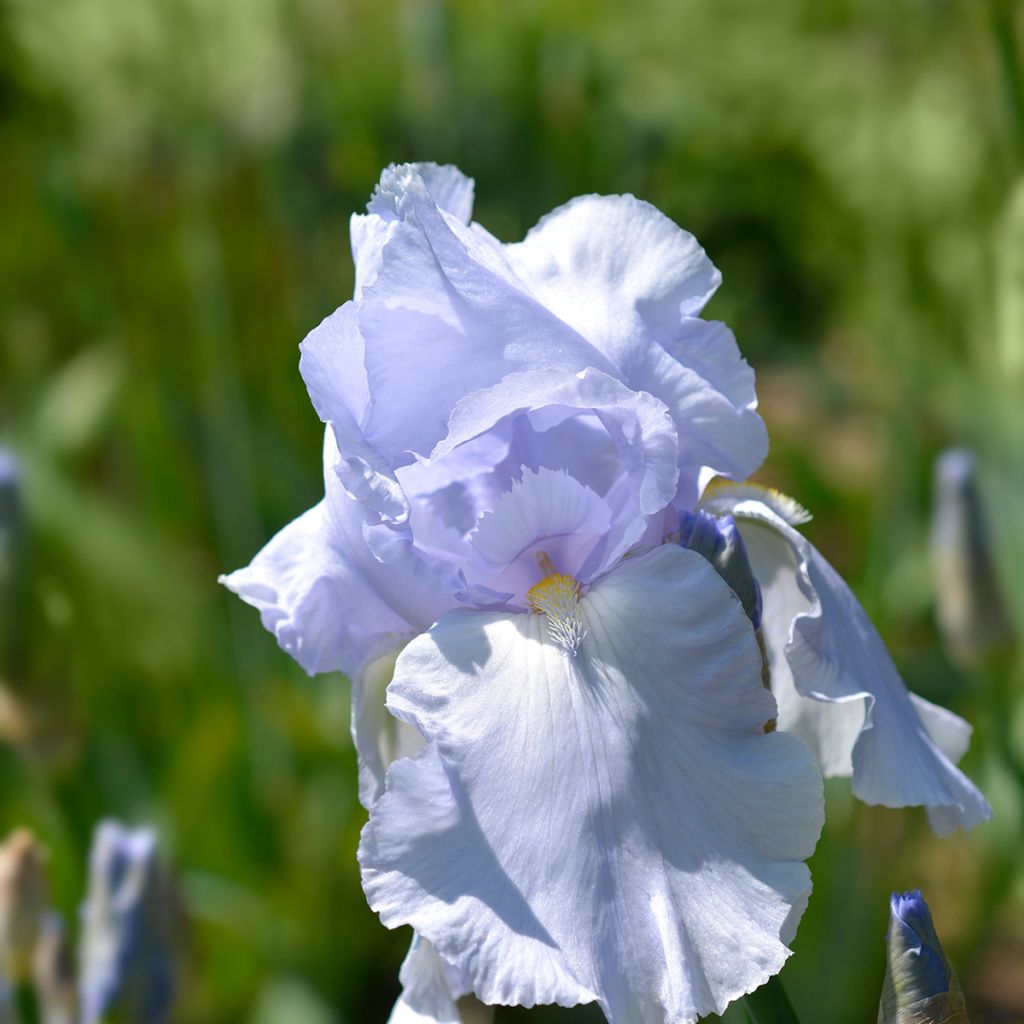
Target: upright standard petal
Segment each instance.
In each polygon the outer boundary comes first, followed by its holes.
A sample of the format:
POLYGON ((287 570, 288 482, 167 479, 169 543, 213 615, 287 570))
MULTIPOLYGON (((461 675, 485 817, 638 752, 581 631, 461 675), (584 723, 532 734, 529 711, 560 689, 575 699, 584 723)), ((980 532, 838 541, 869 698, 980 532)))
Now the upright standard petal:
POLYGON ((363 292, 359 305, 359 329, 365 341, 366 363, 371 399, 366 426, 366 439, 394 464, 410 461, 410 451, 426 456, 447 430, 447 413, 464 395, 494 385, 509 373, 529 369, 575 373, 589 367, 611 372, 612 366, 595 347, 538 301, 515 275, 497 244, 482 232, 471 230, 436 206, 422 180, 410 174, 394 199, 401 222, 384 248, 377 277, 363 292))
POLYGON ((563 572, 577 577, 592 551, 608 531, 611 523, 610 509, 599 496, 566 473, 543 469, 538 472, 527 470, 478 522, 470 540, 487 570, 488 584, 496 589, 509 592, 520 607, 526 607, 526 594, 539 578, 537 557, 542 554, 563 572))
POLYGON ((684 365, 691 368, 723 395, 738 409, 756 410, 755 374, 753 369, 742 356, 734 334, 725 324, 717 321, 707 321, 694 317, 686 317, 676 332, 660 342, 670 355, 684 365))
POLYGON ((433 450, 433 457, 441 457, 491 427, 500 419, 529 411, 540 425, 546 417, 552 424, 581 412, 594 414, 619 444, 621 457, 629 474, 635 478, 640 511, 649 514, 663 509, 674 496, 678 474, 676 459, 678 436, 665 405, 647 393, 633 391, 614 378, 597 370, 589 369, 573 375, 552 374, 541 371, 525 371, 509 375, 493 387, 473 393, 460 400, 451 413, 447 435, 433 450))
POLYGON ((469 224, 473 207, 474 181, 453 166, 429 163, 390 165, 382 174, 365 214, 353 214, 350 221, 351 246, 356 272, 355 299, 359 298, 364 287, 373 283, 379 270, 383 249, 400 222, 399 200, 405 188, 404 181, 416 176, 439 209, 449 213, 463 224, 469 224))
POLYGON ((585 336, 597 341, 618 360, 629 356, 618 347, 642 325, 655 337, 675 337, 682 317, 697 315, 722 281, 721 276, 695 238, 650 204, 629 195, 607 196, 587 195, 574 199, 543 217, 522 242, 506 247, 515 270, 546 305, 585 336))
POLYGON ((367 895, 387 926, 411 924, 463 973, 467 986, 488 1004, 598 1001, 613 1024, 681 1024, 724 1007, 780 970, 811 886, 804 861, 816 844, 823 813, 820 775, 811 752, 795 737, 762 732, 776 705, 761 683, 760 656, 749 621, 728 587, 698 554, 665 545, 622 562, 578 601, 586 633, 574 657, 548 637, 543 614, 452 613, 402 651, 389 692, 389 707, 431 741, 419 756, 392 764, 385 793, 374 807, 359 850, 367 895))
POLYGON ((693 469, 681 481, 681 504, 690 508, 697 497, 697 482, 701 467, 741 480, 755 471, 767 453, 767 432, 756 410, 752 371, 740 355, 733 336, 722 324, 708 324, 695 317, 721 281, 720 275, 694 237, 646 202, 627 196, 581 196, 543 218, 522 243, 505 247, 514 269, 541 301, 599 349, 631 388, 648 391, 667 404, 680 434, 682 467, 693 469))
POLYGON ((363 505, 371 515, 386 524, 402 524, 409 518, 409 503, 396 477, 394 470, 365 437, 364 426, 369 407, 369 394, 365 366, 365 346, 357 324, 357 304, 349 301, 323 321, 300 344, 300 369, 313 405, 321 419, 333 431, 338 451, 332 468, 349 494, 363 505))
POLYGON ((959 717, 908 692, 884 644, 853 593, 822 555, 800 534, 764 502, 746 496, 729 507, 741 530, 763 597, 763 633, 779 708, 779 727, 800 735, 816 752, 826 775, 852 775, 853 793, 866 803, 892 807, 925 806, 933 829, 941 835, 986 821, 992 814, 982 794, 954 765, 966 750, 970 727, 959 717))

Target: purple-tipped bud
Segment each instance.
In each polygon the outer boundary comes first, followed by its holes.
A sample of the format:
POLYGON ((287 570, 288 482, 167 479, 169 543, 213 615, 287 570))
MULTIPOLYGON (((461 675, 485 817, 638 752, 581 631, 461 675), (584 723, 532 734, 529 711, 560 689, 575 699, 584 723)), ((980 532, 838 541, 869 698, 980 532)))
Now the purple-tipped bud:
POLYGON ((903 893, 893 893, 890 900, 890 919, 887 940, 887 965, 878 1018, 879 1024, 968 1024, 962 993, 937 936, 928 906, 919 889, 903 893))
POLYGON ((159 857, 156 834, 150 829, 132 830, 110 821, 101 823, 94 832, 86 903, 82 906, 82 932, 80 978, 81 1024, 97 1024, 116 1010, 131 1024, 163 1024, 168 1020, 174 996, 173 934, 174 908, 169 879, 159 857))
POLYGON ((752 572, 744 543, 732 515, 718 517, 702 510, 693 513, 683 512, 680 518, 680 544, 702 555, 733 590, 756 629, 760 627, 762 605, 760 588, 752 572))

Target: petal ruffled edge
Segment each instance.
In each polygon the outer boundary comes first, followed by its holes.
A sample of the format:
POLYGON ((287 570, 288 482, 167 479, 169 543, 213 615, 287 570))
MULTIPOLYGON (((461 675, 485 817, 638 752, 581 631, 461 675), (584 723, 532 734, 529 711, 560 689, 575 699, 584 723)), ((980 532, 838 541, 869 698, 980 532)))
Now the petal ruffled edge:
POLYGON ((492 427, 498 420, 521 412, 561 406, 595 414, 609 427, 620 431, 627 446, 633 453, 634 469, 640 476, 638 489, 639 507, 644 515, 663 509, 674 498, 679 473, 677 464, 678 436, 674 423, 665 405, 648 393, 634 391, 612 376, 595 369, 587 369, 575 374, 554 374, 543 371, 523 371, 510 374, 495 386, 469 394, 457 403, 451 414, 447 436, 433 449, 432 458, 441 457, 462 443, 492 427))
POLYGON ((739 480, 758 469, 767 452, 767 431, 756 410, 753 371, 743 359, 732 333, 722 324, 704 322, 695 316, 721 283, 721 276, 695 238, 650 204, 630 195, 606 196, 580 196, 545 216, 521 243, 505 246, 510 262, 532 293, 561 319, 588 340, 615 366, 615 372, 631 388, 650 392, 669 407, 679 430, 684 478, 679 502, 690 508, 705 477, 718 472, 739 480))
POLYGON ((474 181, 453 165, 439 165, 432 162, 398 165, 392 164, 383 171, 369 203, 367 214, 353 214, 350 219, 350 239, 356 275, 355 298, 359 298, 364 288, 372 284, 379 271, 384 248, 394 233, 400 218, 399 202, 411 179, 418 178, 438 208, 467 226, 470 222, 474 197, 474 181))
POLYGON ((380 522, 390 525, 403 525, 409 518, 409 503, 393 469, 379 452, 366 439, 362 426, 369 406, 369 393, 364 362, 365 345, 358 327, 358 305, 349 301, 322 321, 301 343, 299 368, 316 412, 333 433, 337 449, 332 469, 348 493, 380 522))
POLYGON ((325 504, 324 500, 279 531, 246 567, 218 577, 221 583, 259 611, 263 626, 274 635, 280 647, 291 656, 310 674, 351 669, 353 664, 347 636, 339 621, 339 612, 346 605, 350 572, 346 561, 326 543, 325 504))
POLYGON ((459 993, 453 992, 452 984, 454 968, 444 962, 430 943, 420 935, 414 934, 409 951, 401 967, 399 977, 404 989, 388 1019, 388 1024, 463 1024, 463 1019, 456 1002, 459 993))
POLYGON ((696 315, 721 283, 721 276, 696 239, 650 203, 628 195, 582 195, 546 214, 521 242, 504 247, 518 275, 549 308, 614 359, 615 337, 630 337, 640 322, 656 339, 676 336, 682 317, 696 315))

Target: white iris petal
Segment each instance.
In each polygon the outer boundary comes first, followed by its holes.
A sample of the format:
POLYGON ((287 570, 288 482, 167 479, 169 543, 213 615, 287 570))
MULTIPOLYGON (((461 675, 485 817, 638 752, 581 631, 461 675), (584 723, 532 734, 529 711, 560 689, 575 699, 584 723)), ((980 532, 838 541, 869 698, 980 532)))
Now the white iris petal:
POLYGON ((599 1002, 612 1023, 677 1024, 717 1010, 779 971, 811 886, 804 860, 815 846, 823 815, 820 773, 810 751, 795 737, 762 732, 776 705, 761 683, 760 656, 749 622, 731 591, 699 555, 666 545, 621 562, 578 602, 587 632, 574 659, 548 638, 543 614, 451 613, 402 651, 388 695, 391 712, 416 726, 430 742, 422 754, 392 765, 384 794, 374 807, 359 850, 367 896, 387 925, 412 924, 488 1003, 599 1002))
POLYGON ((455 970, 441 960, 433 946, 419 935, 415 935, 399 974, 403 991, 388 1020, 388 1024, 462 1024, 462 1017, 458 1010, 454 988, 458 988, 455 970))

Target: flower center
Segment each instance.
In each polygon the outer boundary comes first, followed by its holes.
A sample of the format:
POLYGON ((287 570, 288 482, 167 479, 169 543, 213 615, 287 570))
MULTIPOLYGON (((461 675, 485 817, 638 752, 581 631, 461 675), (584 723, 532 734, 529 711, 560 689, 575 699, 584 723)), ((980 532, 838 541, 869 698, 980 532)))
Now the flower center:
POLYGON ((527 600, 533 610, 546 616, 548 637, 571 655, 575 656, 586 633, 580 609, 580 586, 574 577, 556 572, 547 576, 528 591, 527 600))

